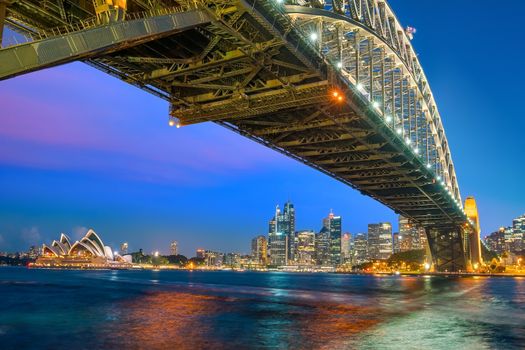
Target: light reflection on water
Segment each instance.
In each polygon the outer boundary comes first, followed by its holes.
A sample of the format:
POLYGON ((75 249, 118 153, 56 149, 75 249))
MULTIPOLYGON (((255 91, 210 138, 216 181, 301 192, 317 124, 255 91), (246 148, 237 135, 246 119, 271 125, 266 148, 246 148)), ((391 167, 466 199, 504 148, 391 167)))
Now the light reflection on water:
POLYGON ((129 349, 244 349, 248 348, 297 349, 476 349, 495 348, 508 349, 525 347, 525 279, 502 278, 385 277, 315 274, 161 271, 60 271, 13 269, 0 269, 0 343, 10 348, 26 348, 129 349))

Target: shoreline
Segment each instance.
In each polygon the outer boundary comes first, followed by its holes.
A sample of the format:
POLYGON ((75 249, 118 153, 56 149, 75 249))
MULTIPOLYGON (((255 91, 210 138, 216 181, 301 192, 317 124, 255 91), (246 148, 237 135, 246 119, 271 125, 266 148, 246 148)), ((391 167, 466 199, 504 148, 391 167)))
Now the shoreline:
POLYGON ((436 276, 445 277, 503 277, 517 278, 521 277, 525 278, 525 273, 493 273, 441 272, 357 272, 311 271, 290 271, 268 270, 234 269, 203 269, 195 268, 191 269, 185 268, 165 267, 157 268, 149 266, 146 267, 140 266, 126 268, 106 267, 96 267, 91 268, 81 267, 43 267, 16 265, 0 265, 0 268, 5 267, 13 267, 30 269, 53 270, 65 270, 88 271, 101 271, 105 270, 110 271, 114 270, 137 271, 167 271, 210 272, 248 272, 271 273, 277 272, 281 273, 300 274, 325 274, 330 273, 344 275, 382 276, 401 276, 424 277, 432 277, 436 276))

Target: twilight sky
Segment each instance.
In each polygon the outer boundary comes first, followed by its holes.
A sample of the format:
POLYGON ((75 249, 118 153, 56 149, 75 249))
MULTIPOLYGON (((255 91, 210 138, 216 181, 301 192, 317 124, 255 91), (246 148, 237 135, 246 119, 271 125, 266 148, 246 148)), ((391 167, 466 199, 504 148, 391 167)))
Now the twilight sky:
MULTIPOLYGON (((77 238, 89 227, 94 228, 106 243, 116 248, 121 241, 128 241, 131 249, 168 251, 170 241, 178 240, 182 253, 193 256, 196 248, 249 252, 250 239, 257 234, 265 234, 275 206, 291 198, 297 209, 297 228, 319 230, 322 218, 332 209, 343 218, 343 229, 353 233, 366 231, 368 222, 398 221, 393 212, 372 200, 320 173, 211 123, 175 129, 167 126, 168 106, 166 102, 81 63, 75 63, 0 82, 0 251, 26 250, 29 245, 51 240, 66 232, 77 238)), ((523 60, 525 45, 522 14, 525 10, 525 1, 511 0, 504 6, 493 6, 492 1, 467 0, 451 1, 391 0, 392 5, 402 23, 417 28, 414 44, 431 85, 441 113, 451 148, 463 198, 473 194, 478 202, 483 233, 489 233, 525 212, 525 192, 522 182, 525 173, 524 150, 525 115, 518 102, 525 100, 523 60)))

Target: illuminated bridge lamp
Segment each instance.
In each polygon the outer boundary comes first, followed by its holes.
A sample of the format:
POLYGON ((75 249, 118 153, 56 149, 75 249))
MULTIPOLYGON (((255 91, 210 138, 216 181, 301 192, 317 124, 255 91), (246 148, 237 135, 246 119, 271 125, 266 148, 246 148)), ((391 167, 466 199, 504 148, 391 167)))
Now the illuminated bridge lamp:
POLYGON ((392 117, 389 115, 387 115, 385 119, 387 123, 393 122, 392 121, 392 117))
POLYGON ((176 123, 174 119, 170 118, 168 122, 169 126, 172 127, 176 125, 176 123))
POLYGON ((396 131, 397 134, 400 135, 402 134, 402 129, 401 128, 397 128, 396 131))
POLYGON ((344 66, 343 65, 342 62, 337 62, 336 67, 340 69, 344 66))
POLYGON ((310 36, 310 40, 312 41, 316 41, 318 37, 319 36, 315 33, 311 33, 310 36))
POLYGON ((373 107, 377 109, 380 107, 380 103, 376 101, 375 100, 372 104, 373 107))

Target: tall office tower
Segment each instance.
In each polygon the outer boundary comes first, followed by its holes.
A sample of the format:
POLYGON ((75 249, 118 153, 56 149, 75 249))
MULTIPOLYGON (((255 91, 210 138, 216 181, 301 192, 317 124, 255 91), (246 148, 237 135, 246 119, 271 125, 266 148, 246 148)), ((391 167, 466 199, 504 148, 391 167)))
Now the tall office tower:
POLYGON ((370 259, 388 259, 392 255, 393 251, 393 246, 392 227, 390 223, 380 223, 376 224, 368 224, 368 250, 370 259))
POLYGON ((289 200, 285 204, 281 215, 277 222, 281 232, 287 236, 288 243, 287 250, 287 261, 291 262, 295 260, 296 249, 297 249, 295 233, 295 209, 293 204, 289 200))
POLYGON ((417 250, 421 249, 425 249, 427 245, 427 239, 426 234, 424 228, 418 226, 413 223, 407 218, 400 215, 399 218, 399 247, 400 251, 417 250))
POLYGON ((400 236, 399 232, 395 232, 393 235, 393 252, 394 254, 400 252, 400 236))
POLYGON ((310 230, 306 231, 301 231, 297 233, 297 249, 295 262, 299 265, 303 266, 307 265, 307 266, 315 264, 315 233, 310 230))
POLYGON ((331 210, 329 215, 323 221, 323 227, 327 229, 329 233, 330 247, 330 266, 338 266, 341 262, 341 238, 342 232, 341 221, 342 221, 340 216, 335 216, 331 210))
POLYGON ((330 232, 324 225, 316 236, 315 241, 315 256, 316 264, 322 266, 331 266, 330 245, 330 232))
POLYGON ((501 254, 506 250, 505 241, 505 228, 501 227, 498 231, 496 231, 485 237, 485 243, 489 249, 499 254, 501 254))
POLYGON ((170 245, 170 254, 173 255, 178 255, 178 243, 177 241, 173 241, 170 245))
POLYGON ((354 248, 353 260, 352 263, 354 265, 358 265, 369 261, 368 252, 368 239, 365 233, 359 233, 355 235, 353 242, 354 248))
POLYGON ((120 246, 120 254, 123 255, 127 254, 128 252, 128 244, 127 242, 123 242, 120 246))
POLYGON ((341 263, 351 263, 352 253, 352 238, 351 233, 347 232, 342 235, 341 242, 341 263))
POLYGON ((269 235, 268 240, 270 260, 270 264, 276 266, 284 266, 288 264, 288 237, 284 230, 289 229, 289 225, 285 225, 284 215, 277 204, 273 219, 269 223, 269 235))
POLYGON ((267 251, 268 243, 266 237, 262 235, 260 235, 252 239, 251 250, 252 252, 251 257, 252 255, 252 260, 256 263, 265 266, 267 263, 267 251))

